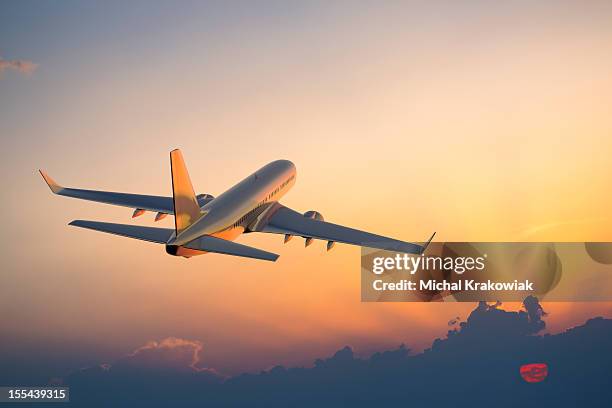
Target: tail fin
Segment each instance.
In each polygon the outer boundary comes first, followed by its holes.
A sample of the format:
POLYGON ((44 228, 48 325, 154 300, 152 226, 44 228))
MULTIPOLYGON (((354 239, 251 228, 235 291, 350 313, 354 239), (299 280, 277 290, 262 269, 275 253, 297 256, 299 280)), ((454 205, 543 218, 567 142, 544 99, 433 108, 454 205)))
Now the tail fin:
POLYGON ((173 195, 174 210, 175 216, 175 226, 177 236, 184 230, 202 216, 200 208, 181 153, 178 148, 170 152, 173 195))

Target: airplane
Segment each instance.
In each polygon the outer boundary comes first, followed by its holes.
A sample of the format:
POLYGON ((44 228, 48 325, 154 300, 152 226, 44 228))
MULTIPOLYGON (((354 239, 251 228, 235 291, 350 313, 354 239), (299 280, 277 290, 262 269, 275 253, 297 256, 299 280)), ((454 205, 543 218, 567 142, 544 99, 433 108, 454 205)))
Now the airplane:
POLYGON ((44 170, 38 170, 53 193, 62 196, 133 208, 132 218, 138 217, 147 211, 156 213, 155 222, 170 214, 174 216, 175 228, 161 228, 83 220, 73 220, 69 225, 165 245, 167 254, 188 258, 210 252, 271 261, 276 261, 279 255, 232 241, 242 234, 256 232, 284 235, 285 244, 294 236, 303 236, 307 248, 314 239, 326 240, 328 252, 336 242, 412 254, 422 254, 435 234, 423 245, 406 242, 326 222, 319 212, 310 210, 302 214, 280 204, 279 200, 296 183, 296 166, 289 160, 276 160, 266 165, 217 197, 207 194, 195 194, 181 151, 176 149, 170 152, 171 176, 173 197, 168 197, 67 188, 58 184, 44 170))

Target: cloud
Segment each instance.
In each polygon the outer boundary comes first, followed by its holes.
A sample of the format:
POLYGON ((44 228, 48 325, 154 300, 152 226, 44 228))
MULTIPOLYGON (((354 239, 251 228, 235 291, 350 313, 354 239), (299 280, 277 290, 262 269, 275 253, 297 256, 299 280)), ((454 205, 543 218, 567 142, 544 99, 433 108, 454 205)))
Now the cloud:
POLYGON ((87 367, 71 374, 66 378, 70 381, 86 379, 108 384, 124 384, 127 379, 132 380, 136 378, 145 379, 164 377, 163 378, 171 377, 180 378, 195 376, 200 379, 219 381, 224 378, 211 368, 204 367, 201 357, 203 345, 200 341, 184 339, 173 337, 169 337, 161 340, 152 340, 128 354, 111 363, 105 362, 91 367, 87 367))
POLYGON ((370 358, 358 358, 348 346, 337 351, 333 356, 316 360, 314 366, 289 368, 278 366, 266 371, 227 378, 217 375, 202 363, 203 345, 200 341, 171 337, 157 341, 150 341, 114 363, 94 367, 74 373, 64 380, 64 384, 70 386, 70 400, 80 406, 167 406, 294 406, 381 406, 385 405, 454 406, 466 401, 472 406, 598 406, 612 398, 612 387, 608 386, 612 357, 608 351, 612 337, 612 319, 593 318, 583 325, 555 335, 538 335, 545 327, 545 313, 537 298, 529 297, 524 300, 524 310, 506 312, 500 303, 490 304, 481 301, 465 320, 458 322, 445 338, 436 339, 430 348, 419 354, 412 354, 403 344, 396 349, 373 354, 370 358), (530 363, 547 363, 551 371, 548 378, 539 385, 528 384, 520 376, 520 366, 530 363))
POLYGON ((38 64, 28 60, 7 60, 0 57, 0 77, 5 70, 12 69, 24 74, 28 75, 34 72, 37 68, 38 64))
POLYGON ((158 341, 153 340, 138 348, 127 356, 120 360, 116 365, 123 367, 141 368, 150 369, 161 369, 175 371, 210 371, 212 370, 201 366, 200 355, 204 345, 199 341, 184 339, 173 337, 169 337, 158 341))
POLYGON ((75 401, 77 406, 134 406, 133 401, 148 401, 147 406, 154 406, 157 401, 171 401, 176 398, 181 399, 182 403, 192 406, 188 401, 204 399, 225 379, 213 370, 203 366, 201 355, 204 346, 200 341, 169 337, 161 340, 152 340, 128 354, 111 363, 105 363, 82 369, 72 373, 65 378, 63 383, 71 387, 70 394, 71 402, 75 401))

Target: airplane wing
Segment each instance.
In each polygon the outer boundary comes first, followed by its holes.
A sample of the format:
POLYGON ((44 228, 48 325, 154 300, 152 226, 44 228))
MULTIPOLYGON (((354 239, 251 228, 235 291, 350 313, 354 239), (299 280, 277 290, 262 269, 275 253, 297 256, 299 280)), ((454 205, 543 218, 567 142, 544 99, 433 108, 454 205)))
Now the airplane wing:
MULTIPOLYGON (((138 209, 167 214, 174 214, 174 209, 172 197, 156 196, 114 192, 67 188, 60 185, 51 178, 45 171, 39 170, 45 181, 53 193, 58 195, 86 200, 115 205, 138 209)), ((200 206, 211 200, 213 196, 207 195, 199 195, 198 199, 200 206)))
POLYGON ((423 246, 378 235, 307 217, 283 205, 277 204, 276 208, 272 208, 262 220, 255 225, 254 231, 308 237, 324 240, 400 252, 418 254, 423 252, 433 237, 423 246))

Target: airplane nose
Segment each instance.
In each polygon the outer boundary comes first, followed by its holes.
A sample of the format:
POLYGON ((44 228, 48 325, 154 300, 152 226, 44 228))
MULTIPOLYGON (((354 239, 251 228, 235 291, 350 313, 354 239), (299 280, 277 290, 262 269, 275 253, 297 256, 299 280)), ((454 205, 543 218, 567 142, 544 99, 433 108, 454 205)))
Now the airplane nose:
POLYGON ((284 163, 283 164, 286 170, 287 170, 294 173, 296 172, 296 166, 291 161, 287 160, 283 160, 284 163))
POLYGON ((278 160, 274 163, 278 163, 277 164, 285 169, 295 169, 295 166, 291 161, 283 159, 282 160, 278 160))

